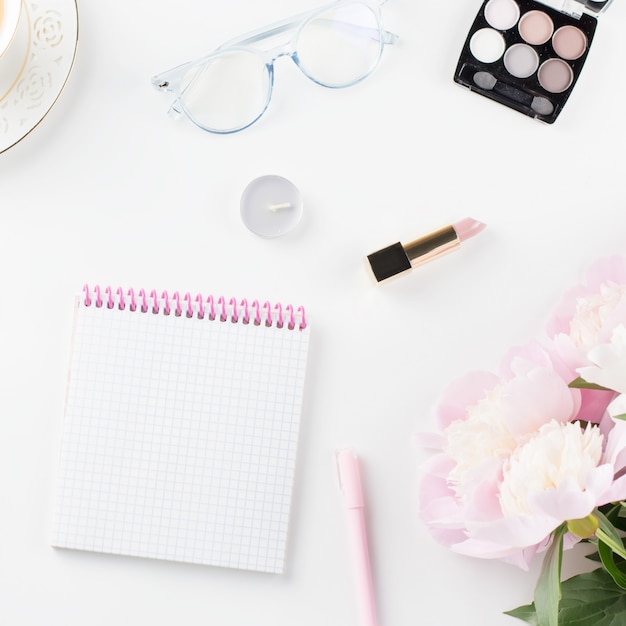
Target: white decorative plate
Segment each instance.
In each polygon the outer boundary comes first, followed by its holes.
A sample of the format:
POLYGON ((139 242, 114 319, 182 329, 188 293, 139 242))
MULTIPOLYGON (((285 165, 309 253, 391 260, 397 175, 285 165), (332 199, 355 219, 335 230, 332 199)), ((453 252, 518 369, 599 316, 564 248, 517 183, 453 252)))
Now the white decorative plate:
POLYGON ((11 46, 0 58, 0 153, 13 146, 33 130, 47 114, 58 98, 66 82, 74 62, 78 38, 78 14, 76 0, 25 0, 17 32, 11 46))

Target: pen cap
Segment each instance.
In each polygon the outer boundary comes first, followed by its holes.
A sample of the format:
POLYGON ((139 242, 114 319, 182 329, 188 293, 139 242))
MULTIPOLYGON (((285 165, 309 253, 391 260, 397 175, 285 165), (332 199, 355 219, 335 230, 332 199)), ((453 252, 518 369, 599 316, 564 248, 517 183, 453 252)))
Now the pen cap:
POLYGON ((337 451, 337 465, 339 476, 339 485, 344 494, 347 508, 362 508, 364 505, 361 479, 357 456, 351 449, 345 449, 337 451))

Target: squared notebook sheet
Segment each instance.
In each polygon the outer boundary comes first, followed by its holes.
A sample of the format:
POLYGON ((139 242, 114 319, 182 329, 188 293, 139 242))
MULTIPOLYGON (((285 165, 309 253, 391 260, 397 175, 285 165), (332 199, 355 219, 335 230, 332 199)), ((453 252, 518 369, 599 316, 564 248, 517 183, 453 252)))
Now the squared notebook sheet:
POLYGON ((273 572, 283 571, 309 336, 303 309, 230 301, 162 296, 95 290, 85 289, 84 296, 77 298, 52 543, 59 547, 273 572))

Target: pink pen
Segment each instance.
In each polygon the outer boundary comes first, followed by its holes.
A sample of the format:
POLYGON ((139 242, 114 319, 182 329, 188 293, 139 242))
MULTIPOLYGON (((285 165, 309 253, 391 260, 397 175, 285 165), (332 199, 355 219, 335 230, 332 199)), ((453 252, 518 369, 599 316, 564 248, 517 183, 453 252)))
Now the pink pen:
POLYGON ((362 610, 363 625, 368 626, 378 626, 374 596, 370 560, 364 514, 364 501, 358 461, 356 454, 350 448, 337 451, 336 457, 339 477, 339 485, 343 493, 347 509, 350 539, 353 545, 353 554, 356 564, 357 589, 362 610))

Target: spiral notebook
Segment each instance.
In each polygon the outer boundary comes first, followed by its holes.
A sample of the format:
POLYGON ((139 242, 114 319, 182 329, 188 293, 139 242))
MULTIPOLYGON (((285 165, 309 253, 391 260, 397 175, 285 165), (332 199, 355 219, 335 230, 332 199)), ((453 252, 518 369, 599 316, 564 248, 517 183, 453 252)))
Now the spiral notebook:
POLYGON ((76 301, 52 544, 56 547, 153 558, 279 573, 283 571, 310 329, 302 308, 241 300, 129 290, 86 287, 76 301))

